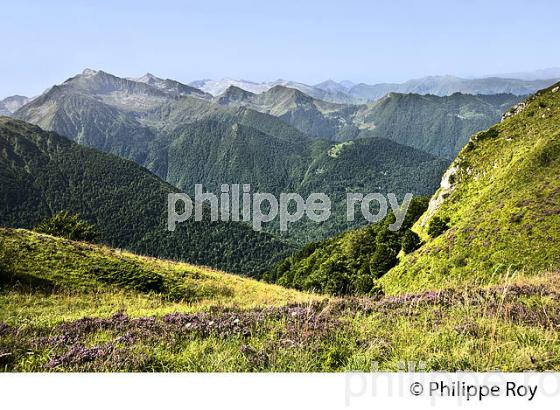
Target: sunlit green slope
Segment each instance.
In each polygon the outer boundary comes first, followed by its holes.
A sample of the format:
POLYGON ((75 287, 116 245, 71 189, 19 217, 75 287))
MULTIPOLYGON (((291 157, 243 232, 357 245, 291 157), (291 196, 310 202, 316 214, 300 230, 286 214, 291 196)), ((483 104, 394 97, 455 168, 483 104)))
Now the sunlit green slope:
POLYGON ((558 267, 560 263, 560 134, 560 86, 557 84, 539 92, 507 113, 503 121, 486 131, 475 134, 458 155, 443 178, 442 186, 432 199, 428 210, 415 227, 426 242, 421 248, 406 257, 380 281, 388 293, 426 289, 434 289, 459 283, 501 281, 508 273, 521 272, 528 274, 558 267), (449 218, 449 229, 435 239, 427 236, 427 229, 435 217, 442 219, 449 218))

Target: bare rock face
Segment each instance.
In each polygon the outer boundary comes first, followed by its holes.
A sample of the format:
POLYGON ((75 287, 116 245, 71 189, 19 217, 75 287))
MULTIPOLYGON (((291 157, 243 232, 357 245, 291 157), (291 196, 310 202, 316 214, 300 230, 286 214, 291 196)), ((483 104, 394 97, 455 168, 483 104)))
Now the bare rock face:
POLYGON ((422 219, 420 223, 423 228, 428 222, 437 210, 443 203, 446 198, 451 194, 455 187, 455 183, 457 178, 455 177, 459 170, 459 166, 455 165, 451 165, 447 170, 442 177, 440 187, 435 195, 431 198, 429 203, 428 208, 422 219))
POLYGON ((31 101, 32 99, 27 97, 18 95, 14 95, 6 98, 0 101, 0 115, 10 116, 16 111, 24 105, 31 101))
POLYGON ((526 108, 527 104, 526 102, 521 102, 515 105, 509 110, 502 115, 501 122, 502 122, 511 117, 521 112, 526 108))

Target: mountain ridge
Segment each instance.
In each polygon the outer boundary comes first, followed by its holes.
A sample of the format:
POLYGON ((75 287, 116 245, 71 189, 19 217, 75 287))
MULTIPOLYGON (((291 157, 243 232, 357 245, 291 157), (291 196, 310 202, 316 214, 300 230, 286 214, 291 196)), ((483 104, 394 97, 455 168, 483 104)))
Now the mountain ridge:
POLYGON ((374 102, 390 92, 428 94, 440 96, 448 96, 458 92, 475 95, 480 94, 484 95, 510 93, 519 96, 529 95, 558 81, 560 74, 554 69, 542 70, 542 74, 516 73, 520 78, 510 78, 505 75, 486 76, 477 78, 463 78, 451 75, 428 76, 397 83, 353 83, 345 81, 338 82, 329 80, 313 85, 309 85, 293 81, 279 80, 268 82, 256 83, 248 81, 230 79, 218 81, 208 79, 191 82, 190 85, 201 89, 215 96, 221 95, 231 84, 255 94, 262 93, 277 85, 281 85, 298 90, 317 99, 340 104, 362 104, 374 102))
POLYGON ((471 134, 487 127, 498 121, 503 113, 522 99, 511 94, 481 95, 469 95, 457 93, 447 96, 439 96, 416 94, 389 93, 374 103, 357 105, 337 104, 316 99, 297 90, 278 85, 267 91, 257 94, 247 92, 237 87, 228 89, 215 100, 220 104, 226 106, 245 106, 251 109, 278 117, 301 131, 317 138, 340 141, 369 137, 388 138, 402 144, 426 151, 437 156, 452 158, 467 141, 471 134))
MULTIPOLYGON (((14 116, 38 124, 47 129, 51 128, 49 117, 53 115, 52 110, 56 110, 56 101, 59 95, 72 94, 82 94, 126 112, 120 115, 129 117, 127 121, 140 122, 142 126, 149 126, 155 122, 150 113, 157 111, 162 112, 166 105, 191 105, 190 117, 182 115, 181 121, 190 122, 212 116, 235 116, 235 109, 242 106, 276 117, 302 132, 318 138, 341 141, 370 136, 393 139, 397 142, 407 144, 439 156, 452 158, 473 132, 483 129, 498 121, 502 113, 510 106, 520 101, 519 97, 511 95, 506 102, 495 104, 492 98, 481 96, 459 97, 453 95, 439 99, 426 96, 432 105, 432 112, 428 112, 421 106, 412 109, 404 123, 394 108, 385 113, 379 107, 389 106, 384 103, 389 97, 407 104, 406 99, 413 101, 418 98, 413 94, 403 97, 391 92, 376 102, 368 104, 338 104, 318 99, 299 90, 278 84, 259 94, 248 92, 239 87, 226 89, 221 95, 214 97, 172 80, 162 80, 150 74, 144 76, 144 82, 120 78, 104 72, 86 69, 83 73, 73 77, 61 84, 52 87, 44 94, 17 111, 14 116), (397 135, 387 124, 403 125, 397 135), (216 107, 211 107, 209 103, 233 109, 223 113, 216 107), (456 108, 453 99, 464 101, 465 107, 456 108), (412 114, 414 110, 423 111, 422 118, 412 114), (430 127, 421 123, 424 119, 435 124, 430 127), (186 87, 183 94, 177 87, 186 87), (466 109, 468 116, 461 114, 466 109), (421 135, 402 135, 417 133, 421 135), (448 142, 450 136, 454 141, 448 142)), ((69 120, 76 122, 72 118, 75 114, 69 113, 69 120)))

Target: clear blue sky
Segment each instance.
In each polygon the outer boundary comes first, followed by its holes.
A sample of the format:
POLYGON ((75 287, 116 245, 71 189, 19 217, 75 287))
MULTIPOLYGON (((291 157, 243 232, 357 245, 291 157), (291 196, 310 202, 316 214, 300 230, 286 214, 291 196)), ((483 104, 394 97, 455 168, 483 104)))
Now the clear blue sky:
POLYGON ((264 81, 282 78, 311 83, 329 79, 371 83, 389 81, 400 81, 432 74, 449 74, 469 76, 560 66, 560 2, 551 0, 502 1, 478 0, 367 1, 245 0, 221 1, 92 1, 20 1, 3 1, 0 10, 0 97, 14 94, 35 95, 54 83, 59 83, 87 67, 104 70, 122 76, 138 76, 148 72, 186 82, 202 78, 239 78, 264 81))

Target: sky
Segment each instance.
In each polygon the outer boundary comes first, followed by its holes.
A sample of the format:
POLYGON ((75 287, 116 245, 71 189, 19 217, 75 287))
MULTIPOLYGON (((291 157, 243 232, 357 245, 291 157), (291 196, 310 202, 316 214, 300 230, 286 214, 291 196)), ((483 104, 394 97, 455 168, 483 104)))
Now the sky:
POLYGON ((140 76, 147 72, 186 83, 203 78, 230 78, 269 81, 281 78, 313 84, 329 79, 368 83, 399 82, 428 75, 448 74, 473 77, 496 73, 524 71, 560 66, 560 34, 559 26, 560 2, 551 0, 509 1, 455 0, 390 1, 316 0, 154 1, 30 1, 2 1, 0 19, 0 97, 16 94, 33 96, 89 67, 121 76, 140 76))

